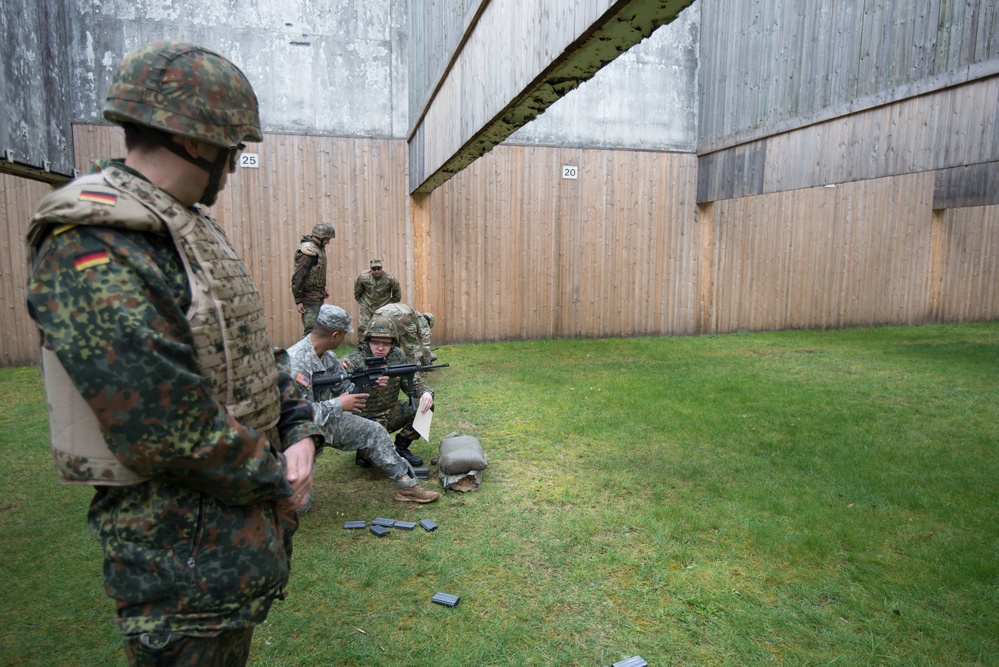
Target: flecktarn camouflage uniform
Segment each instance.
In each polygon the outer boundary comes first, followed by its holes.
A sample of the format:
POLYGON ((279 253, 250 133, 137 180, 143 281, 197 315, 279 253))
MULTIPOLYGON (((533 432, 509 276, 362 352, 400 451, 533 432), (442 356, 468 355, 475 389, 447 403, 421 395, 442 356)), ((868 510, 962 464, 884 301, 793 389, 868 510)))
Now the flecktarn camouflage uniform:
POLYGON ((334 351, 328 351, 320 357, 316 352, 310 337, 307 336, 288 349, 294 380, 303 387, 308 398, 313 401, 314 419, 322 429, 326 438, 326 444, 343 451, 358 451, 375 465, 387 473, 393 480, 407 474, 414 478, 408 485, 415 485, 416 481, 409 464, 398 455, 391 438, 383 426, 358 415, 344 411, 338 395, 345 392, 349 387, 332 387, 321 391, 320 395, 316 396, 312 387, 312 374, 330 370, 342 373, 343 367, 334 351))
MULTIPOLYGON (((316 230, 313 230, 313 235, 307 235, 302 237, 294 259, 295 267, 291 282, 295 304, 301 303, 305 309, 302 318, 304 334, 308 334, 314 326, 320 308, 327 296, 327 258, 324 246, 316 242, 314 235, 316 230)), ((332 235, 332 227, 324 222, 315 227, 322 232, 328 227, 332 235)))
MULTIPOLYGON (((279 516, 275 502, 291 495, 280 451, 310 435, 320 445, 323 437, 312 421, 312 409, 270 347, 260 299, 245 267, 214 220, 196 206, 188 209, 119 162, 48 195, 33 218, 28 240, 35 254, 27 301, 30 314, 43 332, 44 343, 95 415, 107 447, 123 465, 147 482, 105 487, 99 478, 88 516, 91 531, 103 546, 106 593, 115 599, 122 634, 175 633, 200 637, 260 624, 287 582, 295 517, 279 516), (240 336, 222 334, 214 307, 240 336), (240 368, 227 366, 226 358, 239 359, 240 368)), ((85 465, 75 465, 63 474, 90 475, 85 465)))
POLYGON ((400 338, 399 345, 409 362, 425 365, 431 364, 433 359, 431 348, 431 330, 423 314, 406 304, 398 303, 390 303, 379 308, 375 311, 375 315, 384 316, 393 322, 400 338))

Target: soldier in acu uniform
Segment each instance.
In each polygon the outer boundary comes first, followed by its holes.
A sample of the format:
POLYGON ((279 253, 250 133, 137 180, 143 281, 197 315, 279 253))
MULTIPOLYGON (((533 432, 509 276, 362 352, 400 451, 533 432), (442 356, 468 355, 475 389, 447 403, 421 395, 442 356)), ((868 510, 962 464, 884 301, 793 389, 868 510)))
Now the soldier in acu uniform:
POLYGON ((103 548, 105 589, 114 600, 129 665, 245 665, 254 626, 264 621, 274 600, 285 595, 297 509, 311 491, 313 460, 324 439, 287 367, 287 355, 275 351, 268 338, 262 302, 248 270, 205 207, 211 206, 237 164, 243 141, 262 141, 256 96, 241 70, 215 52, 180 42, 156 42, 129 53, 116 73, 104 109, 105 118, 124 127, 127 155, 45 197, 32 218, 28 238, 33 263, 26 305, 43 334, 42 354, 54 460, 64 483, 95 486, 87 522, 103 548))
MULTIPOLYGON (((413 466, 422 466, 423 459, 410 451, 411 444, 421 436, 412 428, 417 409, 424 412, 433 407, 434 393, 417 372, 414 376, 415 394, 419 396, 419 404, 415 410, 407 399, 399 400, 403 381, 401 377, 380 377, 376 388, 372 390, 361 413, 363 417, 378 422, 390 433, 398 431, 395 440, 396 451, 413 466)), ((368 330, 363 334, 359 350, 346 356, 342 363, 348 373, 367 368, 365 358, 373 356, 385 357, 387 365, 406 364, 405 355, 398 346, 399 336, 392 322, 385 317, 376 316, 371 319, 368 330)))
POLYGON ((396 482, 395 500, 402 502, 431 503, 439 498, 439 493, 422 489, 409 464, 397 452, 387 431, 379 424, 359 416, 364 410, 368 394, 353 393, 354 387, 349 382, 345 386, 325 388, 315 392, 312 383, 313 373, 326 371, 343 372, 341 363, 334 351, 343 343, 347 335, 353 333, 350 315, 337 306, 323 305, 315 326, 310 333, 288 350, 295 379, 304 388, 313 404, 316 422, 323 429, 327 444, 341 450, 355 452, 355 463, 363 467, 370 467, 372 463, 384 471, 396 482))
POLYGON ((393 322, 400 337, 400 345, 408 362, 429 365, 437 360, 437 355, 432 352, 431 331, 435 321, 434 316, 430 313, 421 313, 407 304, 397 303, 392 303, 381 307, 375 311, 375 315, 386 317, 393 322))
POLYGON ((392 273, 383 270, 382 260, 376 258, 370 261, 369 270, 364 271, 356 278, 354 286, 354 296, 359 306, 358 337, 363 338, 368 322, 377 309, 389 303, 397 303, 401 301, 401 286, 398 280, 392 273))
POLYGON ((305 336, 311 331, 319 312, 320 307, 328 296, 327 283, 327 261, 325 247, 336 235, 333 226, 327 223, 317 223, 309 236, 303 236, 295 256, 295 268, 291 282, 296 308, 301 315, 305 336))

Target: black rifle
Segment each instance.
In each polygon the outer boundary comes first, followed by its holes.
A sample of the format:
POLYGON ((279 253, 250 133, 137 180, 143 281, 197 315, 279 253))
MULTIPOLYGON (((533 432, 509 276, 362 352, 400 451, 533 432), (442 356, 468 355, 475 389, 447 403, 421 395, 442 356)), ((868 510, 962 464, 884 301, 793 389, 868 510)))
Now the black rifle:
POLYGON ((318 395, 323 390, 349 382, 355 384, 355 390, 349 393, 368 393, 375 388, 378 378, 383 376, 403 378, 404 390, 409 398, 411 406, 416 409, 415 385, 414 378, 416 373, 450 366, 446 364, 421 365, 414 363, 388 365, 385 356, 372 356, 364 358, 365 368, 346 373, 336 371, 332 369, 315 373, 312 377, 312 384, 314 395, 318 395))

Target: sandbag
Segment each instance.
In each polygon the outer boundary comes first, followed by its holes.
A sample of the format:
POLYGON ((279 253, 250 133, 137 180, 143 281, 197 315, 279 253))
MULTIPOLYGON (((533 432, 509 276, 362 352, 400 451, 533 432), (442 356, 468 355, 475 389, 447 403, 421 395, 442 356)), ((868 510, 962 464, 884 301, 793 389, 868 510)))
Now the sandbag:
POLYGON ((438 462, 438 474, 441 485, 446 489, 463 492, 475 490, 482 484, 482 470, 488 467, 481 445, 477 438, 453 432, 442 439, 440 446, 440 456, 438 462))

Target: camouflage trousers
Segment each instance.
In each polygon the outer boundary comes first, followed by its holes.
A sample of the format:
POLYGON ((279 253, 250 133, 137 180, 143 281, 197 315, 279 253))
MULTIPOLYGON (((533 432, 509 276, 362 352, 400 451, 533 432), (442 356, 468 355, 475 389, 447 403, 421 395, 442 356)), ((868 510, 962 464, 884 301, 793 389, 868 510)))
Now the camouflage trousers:
POLYGON ((321 307, 323 302, 303 302, 302 303, 306 311, 301 316, 304 332, 303 336, 309 334, 314 327, 321 307))
POLYGON ((161 667, 166 664, 175 667, 242 667, 247 664, 253 632, 253 627, 226 631, 214 637, 194 637, 167 632, 161 633, 146 633, 124 637, 124 648, 129 667, 161 667))
POLYGON ((399 401, 392 407, 381 412, 363 416, 382 425, 388 433, 399 431, 398 435, 407 440, 414 441, 421 437, 412 427, 416 411, 410 404, 408 399, 399 401))
POLYGON ((345 413, 339 417, 331 420, 324 429, 327 444, 343 451, 358 451, 376 466, 387 473, 393 480, 407 474, 414 476, 410 466, 396 451, 393 441, 383 426, 376 422, 351 413, 345 413))
POLYGON ((357 331, 358 341, 361 341, 362 337, 367 325, 374 313, 374 310, 365 304, 358 302, 359 306, 359 312, 358 323, 356 329, 357 331))

